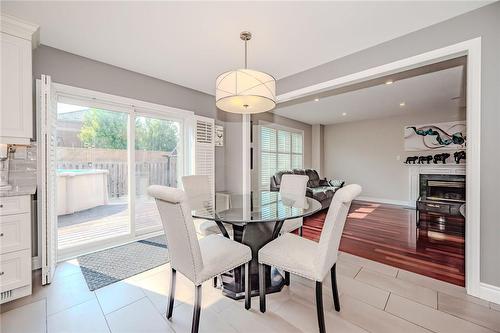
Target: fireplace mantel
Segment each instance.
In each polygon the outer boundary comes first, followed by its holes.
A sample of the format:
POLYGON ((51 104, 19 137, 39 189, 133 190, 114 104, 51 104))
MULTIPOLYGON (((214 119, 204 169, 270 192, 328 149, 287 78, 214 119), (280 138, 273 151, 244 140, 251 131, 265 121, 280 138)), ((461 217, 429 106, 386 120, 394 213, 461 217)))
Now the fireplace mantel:
POLYGON ((449 174, 466 175, 466 168, 465 164, 408 164, 409 170, 409 195, 410 201, 409 203, 411 207, 416 207, 416 202, 419 196, 419 174, 449 174))

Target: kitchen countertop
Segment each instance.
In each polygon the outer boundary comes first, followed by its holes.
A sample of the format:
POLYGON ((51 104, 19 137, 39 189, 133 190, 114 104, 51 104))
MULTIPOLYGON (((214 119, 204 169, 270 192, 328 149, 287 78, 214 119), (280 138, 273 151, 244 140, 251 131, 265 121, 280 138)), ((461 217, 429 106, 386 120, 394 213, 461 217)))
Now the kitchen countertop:
POLYGON ((36 185, 20 185, 18 186, 13 186, 11 190, 3 191, 5 190, 0 190, 0 197, 8 197, 15 196, 30 195, 35 194, 36 190, 36 185))

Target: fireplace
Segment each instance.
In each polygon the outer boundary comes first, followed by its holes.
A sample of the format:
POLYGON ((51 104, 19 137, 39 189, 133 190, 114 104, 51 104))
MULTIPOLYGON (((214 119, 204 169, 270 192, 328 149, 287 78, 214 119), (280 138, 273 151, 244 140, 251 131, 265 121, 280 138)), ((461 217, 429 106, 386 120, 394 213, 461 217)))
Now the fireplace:
POLYGON ((449 232, 463 234, 465 225, 464 214, 465 216, 466 188, 465 175, 447 174, 420 174, 419 185, 419 197, 416 203, 417 209, 417 226, 435 227, 442 232, 449 232))
POLYGON ((420 174, 420 198, 424 198, 428 200, 445 201, 461 203, 465 203, 465 175, 454 175, 424 174, 420 174))

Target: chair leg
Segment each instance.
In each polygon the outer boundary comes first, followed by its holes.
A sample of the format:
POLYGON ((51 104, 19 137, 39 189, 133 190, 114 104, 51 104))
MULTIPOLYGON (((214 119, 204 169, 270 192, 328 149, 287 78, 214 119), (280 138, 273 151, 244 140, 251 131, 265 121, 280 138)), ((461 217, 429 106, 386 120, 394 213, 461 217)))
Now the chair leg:
POLYGON ((303 227, 300 227, 299 230, 299 236, 302 237, 303 235, 303 227))
POLYGON ((249 264, 248 261, 245 265, 244 269, 245 271, 245 309, 247 309, 247 310, 251 308, 251 282, 249 272, 249 264))
POLYGON ((331 269, 331 276, 332 290, 334 303, 335 309, 338 313, 340 310, 340 304, 338 292, 338 288, 336 276, 336 265, 335 263, 331 269))
POLYGON ((266 296, 265 291, 266 293, 265 282, 265 265, 259 263, 259 286, 260 306, 260 311, 265 314, 266 308, 266 296))
POLYGON ((285 271, 285 285, 288 286, 290 285, 290 273, 287 271, 285 271))
POLYGON ((199 329, 199 325, 201 310, 202 287, 200 284, 199 286, 195 286, 195 302, 193 311, 193 315, 191 333, 197 333, 199 329))
POLYGON ((316 281, 316 301, 317 315, 319 330, 320 333, 324 333, 326 332, 325 327, 324 312, 323 308, 322 289, 322 282, 320 282, 316 281))
POLYGON ((172 268, 171 271, 171 277, 169 295, 167 306, 167 311, 166 313, 167 319, 171 319, 173 311, 175 295, 176 283, 176 270, 172 268))

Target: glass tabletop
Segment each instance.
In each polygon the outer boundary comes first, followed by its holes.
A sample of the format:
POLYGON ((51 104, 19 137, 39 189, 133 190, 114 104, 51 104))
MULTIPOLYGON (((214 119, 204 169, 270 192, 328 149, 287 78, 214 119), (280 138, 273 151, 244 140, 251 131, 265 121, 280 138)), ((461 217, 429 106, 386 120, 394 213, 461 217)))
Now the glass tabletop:
POLYGON ((210 200, 201 196, 197 198, 190 198, 190 204, 193 209, 192 213, 193 217, 235 224, 259 222, 268 222, 279 221, 307 216, 313 214, 321 209, 321 204, 317 201, 308 197, 300 197, 268 191, 259 191, 248 195, 234 194, 222 194, 218 199, 215 208, 211 207, 210 200))

